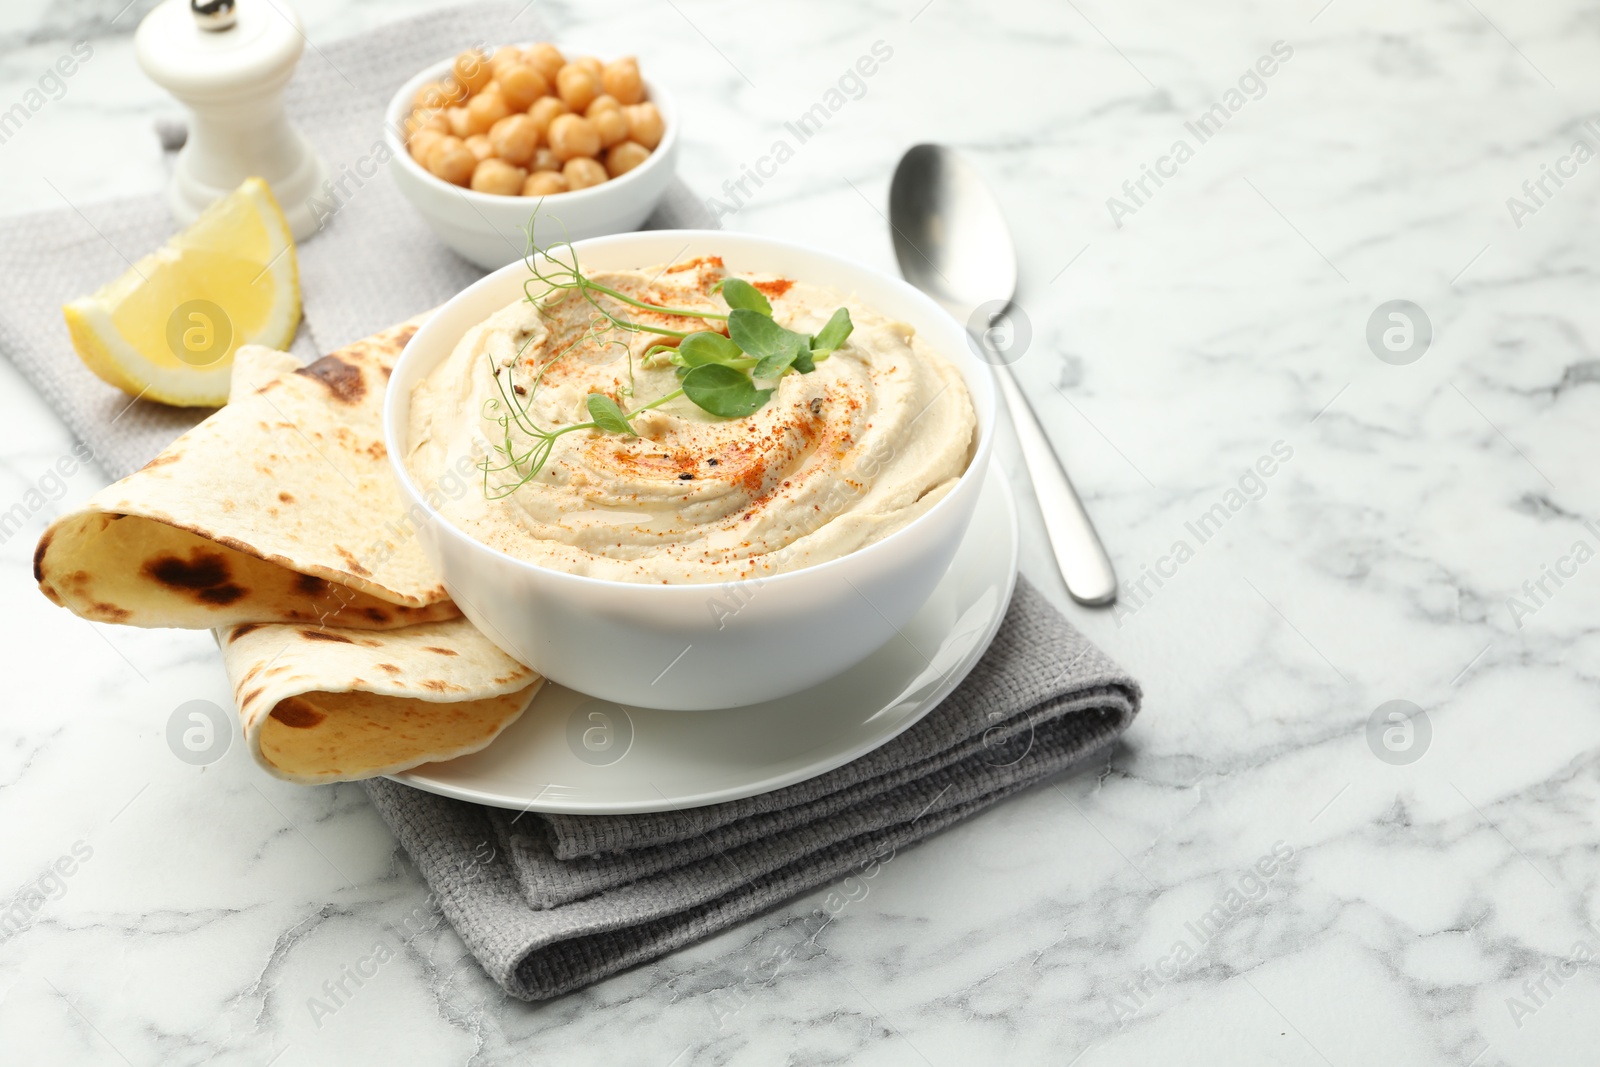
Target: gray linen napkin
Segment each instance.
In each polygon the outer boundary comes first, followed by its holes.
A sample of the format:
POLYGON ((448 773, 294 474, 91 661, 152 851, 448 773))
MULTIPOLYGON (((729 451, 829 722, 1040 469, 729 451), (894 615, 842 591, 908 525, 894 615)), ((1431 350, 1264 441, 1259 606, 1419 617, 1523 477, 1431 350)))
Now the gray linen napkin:
MULTIPOLYGON (((1071 765, 1119 736, 1139 710, 1138 685, 1076 630, 1025 581, 1021 581, 993 646, 958 689, 922 721, 875 752, 820 777, 759 797, 684 811, 632 816, 521 815, 424 794, 386 780, 368 783, 369 795, 430 883, 441 908, 489 974, 513 996, 533 1000, 557 996, 726 928, 806 890, 888 863, 905 847, 1071 765)), ((813 938, 831 917, 818 907, 803 924, 813 938)))
MULTIPOLYGON (((896 851, 1094 753, 1126 729, 1139 707, 1140 688, 1022 581, 991 650, 951 697, 905 734, 863 758, 809 781, 759 797, 690 810, 631 816, 520 815, 449 800, 383 780, 366 783, 369 796, 425 877, 440 907, 489 974, 513 996, 531 1000, 556 996, 714 933, 808 889, 891 860, 896 851)), ((8 295, 0 309, 0 350, 16 364, 113 477, 139 467, 205 414, 134 401, 90 375, 72 352, 59 312, 60 303, 109 279, 161 241, 172 228, 159 198, 148 197, 0 220, 0 275, 8 279, 8 295)), ((306 316, 294 350, 309 359, 442 302, 482 273, 443 248, 380 172, 346 197, 323 233, 301 247, 299 257, 306 316)), ((297 121, 334 170, 368 153, 378 134, 382 106, 410 71, 468 44, 543 35, 528 13, 495 4, 399 22, 363 37, 307 51, 288 97, 297 121)), ((682 184, 675 186, 649 224, 701 228, 715 224, 682 184)), ((812 937, 829 919, 819 908, 805 926, 812 937)))

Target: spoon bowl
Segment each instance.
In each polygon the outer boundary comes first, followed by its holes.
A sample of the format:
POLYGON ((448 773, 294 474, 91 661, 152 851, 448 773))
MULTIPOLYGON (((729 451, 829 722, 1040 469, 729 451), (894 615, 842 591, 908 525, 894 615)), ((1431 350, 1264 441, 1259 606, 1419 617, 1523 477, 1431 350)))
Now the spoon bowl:
POLYGON ((936 145, 924 144, 913 147, 903 156, 890 185, 890 216, 894 246, 903 277, 935 299, 960 322, 973 328, 969 320, 976 309, 998 300, 1008 305, 1014 295, 1017 279, 1016 255, 1007 223, 996 199, 975 169, 962 156, 936 145))

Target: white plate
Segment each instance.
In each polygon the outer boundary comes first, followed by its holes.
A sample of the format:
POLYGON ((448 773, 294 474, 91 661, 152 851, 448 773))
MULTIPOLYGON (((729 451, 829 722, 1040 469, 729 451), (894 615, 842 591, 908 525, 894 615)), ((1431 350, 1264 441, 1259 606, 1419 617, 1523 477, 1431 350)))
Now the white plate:
POLYGON ((694 807, 757 795, 814 777, 878 748, 917 722, 962 681, 993 640, 1011 597, 1017 573, 1018 527, 1015 500, 1002 472, 989 469, 975 516, 947 573, 924 606, 892 641, 843 674, 800 694, 760 704, 713 711, 665 711, 623 707, 546 682, 524 714, 484 751, 446 762, 427 764, 391 777, 398 782, 453 798, 503 808, 581 814, 628 814, 694 807))

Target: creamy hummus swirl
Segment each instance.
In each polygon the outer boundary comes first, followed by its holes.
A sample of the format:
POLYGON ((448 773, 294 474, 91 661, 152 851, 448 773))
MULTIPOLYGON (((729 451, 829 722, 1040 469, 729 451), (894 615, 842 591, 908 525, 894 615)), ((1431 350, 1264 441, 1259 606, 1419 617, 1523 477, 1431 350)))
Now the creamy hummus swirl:
MULTIPOLYGON (((611 332, 595 338, 595 310, 571 289, 509 305, 466 333, 455 350, 413 390, 406 466, 448 520, 481 542, 514 557, 565 572, 614 580, 656 583, 717 583, 786 572, 843 556, 903 527, 947 493, 971 462, 976 417, 960 372, 915 335, 912 329, 833 289, 780 278, 742 275, 769 296, 775 321, 805 335, 819 331, 837 307, 848 307, 855 327, 847 342, 809 373, 785 375, 766 405, 749 417, 720 420, 682 397, 634 418, 638 438, 584 429, 559 436, 537 475, 508 468, 497 446, 525 454, 536 440, 508 419, 503 393, 527 408, 526 419, 546 432, 589 421, 587 394, 604 392, 630 411, 679 388, 672 366, 645 366, 640 356, 662 336, 611 332), (455 473, 486 458, 492 470, 463 488, 455 473)), ((725 304, 709 290, 726 272, 714 256, 664 268, 591 274, 591 280, 658 306, 724 312, 725 304)), ((642 312, 600 296, 608 308, 629 321, 681 330, 718 329, 717 321, 642 312)))

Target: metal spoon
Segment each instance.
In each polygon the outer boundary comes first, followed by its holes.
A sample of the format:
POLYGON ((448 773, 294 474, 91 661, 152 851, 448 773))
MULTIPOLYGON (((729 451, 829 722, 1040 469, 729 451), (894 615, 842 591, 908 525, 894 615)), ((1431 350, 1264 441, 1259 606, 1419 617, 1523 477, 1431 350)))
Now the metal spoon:
POLYGON ((1099 606, 1115 600, 1117 585, 1113 566, 1074 488, 1007 365, 1009 361, 988 335, 992 323, 1009 305, 1015 293, 1017 270, 1014 246, 1003 214, 978 172, 955 151, 936 144, 920 144, 908 150, 898 164, 890 187, 889 217, 896 254, 903 275, 965 324, 981 355, 992 365, 1020 442, 1022 454, 1034 485, 1052 548, 1069 593, 1081 604, 1099 606))

